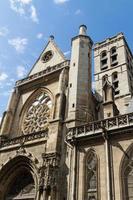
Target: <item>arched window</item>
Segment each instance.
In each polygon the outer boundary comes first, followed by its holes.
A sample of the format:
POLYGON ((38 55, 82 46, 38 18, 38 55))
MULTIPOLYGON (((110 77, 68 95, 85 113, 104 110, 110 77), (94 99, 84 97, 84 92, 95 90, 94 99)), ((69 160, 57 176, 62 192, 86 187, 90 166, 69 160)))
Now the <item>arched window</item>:
POLYGON ((130 151, 126 154, 125 154, 121 169, 122 185, 122 200, 133 200, 133 146, 130 151))
POLYGON ((112 66, 116 66, 118 63, 117 57, 118 57, 117 51, 116 47, 112 47, 110 51, 111 65, 112 66))
POLYGON ((101 59, 100 61, 101 63, 101 70, 104 70, 108 68, 107 61, 107 50, 106 52, 105 50, 101 52, 100 60, 101 59))
POLYGON ((117 95, 120 93, 119 88, 119 83, 118 76, 118 72, 113 72, 112 75, 112 84, 114 88, 114 92, 116 96, 117 95))
POLYGON ((94 151, 92 150, 91 149, 87 156, 86 161, 86 184, 85 182, 86 190, 86 195, 85 199, 88 200, 97 200, 98 198, 98 164, 97 157, 94 151))
POLYGON ((24 111, 24 112, 21 123, 21 131, 23 134, 27 134, 37 132, 44 130, 48 128, 48 121, 49 121, 52 104, 51 98, 50 97, 45 91, 41 90, 33 95, 33 98, 31 95, 31 99, 29 99, 27 108, 24 111))

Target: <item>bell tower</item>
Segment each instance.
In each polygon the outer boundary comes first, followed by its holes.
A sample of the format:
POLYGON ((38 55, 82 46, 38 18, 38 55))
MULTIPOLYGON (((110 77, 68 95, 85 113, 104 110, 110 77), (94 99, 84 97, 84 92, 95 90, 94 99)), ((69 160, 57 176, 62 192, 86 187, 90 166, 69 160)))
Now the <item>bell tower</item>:
POLYGON ((120 111, 120 114, 125 114, 127 111, 127 109, 133 95, 133 80, 132 82, 133 76, 133 70, 132 72, 133 64, 133 56, 131 51, 127 43, 123 33, 118 34, 94 45, 94 53, 95 73, 95 80, 96 90, 102 98, 102 93, 103 81, 106 75, 108 78, 109 82, 113 85, 114 89, 114 99, 119 111, 120 111))
POLYGON ((79 34, 73 38, 72 39, 71 59, 70 63, 69 80, 69 89, 68 110, 68 122, 69 126, 73 126, 88 122, 91 118, 91 89, 91 61, 92 47, 93 43, 91 39, 87 34, 87 28, 84 24, 79 27, 79 34))

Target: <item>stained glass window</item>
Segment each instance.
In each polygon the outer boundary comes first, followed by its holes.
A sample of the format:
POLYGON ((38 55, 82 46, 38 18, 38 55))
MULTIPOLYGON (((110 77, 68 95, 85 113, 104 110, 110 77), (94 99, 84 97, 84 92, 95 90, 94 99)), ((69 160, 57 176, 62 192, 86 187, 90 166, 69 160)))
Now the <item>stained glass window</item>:
POLYGON ((127 168, 124 173, 124 178, 123 176, 124 180, 124 185, 125 189, 124 187, 125 195, 125 200, 133 200, 133 165, 131 166, 128 165, 127 168))

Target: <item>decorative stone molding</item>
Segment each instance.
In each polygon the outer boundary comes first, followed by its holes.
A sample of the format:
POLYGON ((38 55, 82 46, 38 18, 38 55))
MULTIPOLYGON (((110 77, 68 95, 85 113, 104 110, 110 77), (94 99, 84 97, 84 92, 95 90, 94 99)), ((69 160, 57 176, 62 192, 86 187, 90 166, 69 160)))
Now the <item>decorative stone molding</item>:
POLYGON ((77 138, 86 138, 84 137, 95 135, 103 132, 103 128, 106 128, 107 131, 115 130, 117 129, 121 129, 126 127, 127 128, 133 126, 133 113, 129 113, 127 114, 118 116, 106 119, 99 121, 94 122, 84 125, 72 128, 70 128, 67 135, 67 139, 68 141, 72 141, 77 138))
POLYGON ((48 166, 50 167, 45 167, 41 168, 40 178, 39 183, 39 190, 42 190, 40 191, 46 190, 50 188, 52 189, 57 186, 58 178, 58 170, 53 167, 54 166, 48 166))
POLYGON ((19 144, 23 142, 24 141, 25 143, 31 141, 37 140, 38 139, 45 138, 47 141, 48 134, 48 130, 44 130, 46 131, 41 131, 34 133, 33 133, 26 135, 22 135, 18 137, 12 138, 13 139, 5 138, 1 137, 1 139, 0 148, 5 147, 7 147, 13 145, 19 144))
POLYGON ((39 72, 27 77, 28 78, 25 78, 16 82, 16 85, 17 87, 28 83, 32 81, 34 81, 42 77, 50 74, 56 71, 62 69, 60 68, 68 67, 70 65, 70 61, 68 60, 65 61, 60 64, 57 64, 57 65, 50 67, 46 67, 48 68, 44 70, 40 72, 39 72))
POLYGON ((59 167, 60 161, 60 155, 57 153, 47 153, 49 154, 43 153, 45 154, 42 154, 43 161, 43 165, 47 167, 49 166, 58 167, 59 167))
POLYGON ((19 146, 21 147, 16 151, 16 155, 25 155, 26 153, 26 151, 24 147, 23 146, 19 146))
POLYGON ((8 137, 4 135, 1 135, 0 138, 0 145, 6 141, 7 141, 8 137))
POLYGON ((122 40, 120 39, 124 39, 125 41, 123 34, 121 33, 116 36, 111 38, 109 38, 106 40, 99 43, 96 43, 94 46, 94 51, 95 51, 101 48, 108 46, 110 44, 112 44, 116 42, 122 40))
POLYGON ((40 169, 40 177, 39 186, 39 190, 41 190, 41 191, 49 189, 49 188, 54 189, 56 187, 58 180, 58 171, 60 160, 60 155, 56 153, 49 153, 47 154, 42 154, 43 161, 43 165, 40 169))
POLYGON ((39 171, 40 165, 40 164, 37 158, 32 154, 28 152, 27 152, 25 148, 21 148, 21 147, 15 152, 17 153, 9 157, 8 158, 5 162, 1 164, 0 169, 1 171, 2 169, 2 168, 6 166, 10 161, 12 161, 18 157, 28 158, 30 162, 31 164, 32 162, 33 167, 38 171, 39 171))

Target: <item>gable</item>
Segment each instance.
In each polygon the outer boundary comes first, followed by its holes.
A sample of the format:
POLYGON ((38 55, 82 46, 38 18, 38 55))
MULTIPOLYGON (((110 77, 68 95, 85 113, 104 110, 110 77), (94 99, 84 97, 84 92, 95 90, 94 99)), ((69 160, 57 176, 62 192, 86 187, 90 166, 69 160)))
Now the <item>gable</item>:
POLYGON ((58 47, 52 37, 51 37, 48 43, 38 59, 31 70, 29 74, 29 76, 44 70, 48 67, 50 67, 56 65, 65 61, 66 60, 64 55, 58 47))

